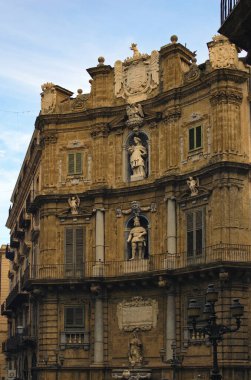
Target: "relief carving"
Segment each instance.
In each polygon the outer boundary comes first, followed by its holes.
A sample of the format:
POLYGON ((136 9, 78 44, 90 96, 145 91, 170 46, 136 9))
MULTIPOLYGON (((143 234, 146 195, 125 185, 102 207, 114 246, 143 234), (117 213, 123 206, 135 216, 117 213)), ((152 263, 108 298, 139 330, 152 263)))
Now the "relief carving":
POLYGON ((236 46, 229 41, 225 36, 221 35, 215 35, 212 41, 208 43, 210 63, 211 63, 213 69, 228 68, 234 68, 238 66, 238 56, 236 46))
POLYGON ((56 105, 56 94, 55 85, 52 83, 46 82, 48 83, 44 83, 41 87, 42 88, 41 99, 41 110, 43 114, 46 114, 53 113, 55 109, 56 105))
POLYGON ((142 297, 133 297, 130 301, 124 300, 117 305, 117 313, 119 329, 123 331, 133 331, 136 329, 143 331, 147 331, 153 329, 151 328, 156 328, 157 323, 158 307, 157 301, 153 299, 145 299, 142 297))
POLYGON ((158 86, 159 82, 159 51, 153 51, 150 56, 146 54, 142 54, 138 51, 137 44, 131 44, 131 50, 133 50, 133 57, 127 58, 124 62, 116 61, 114 66, 115 78, 115 96, 125 98, 131 103, 143 100, 145 100, 150 92, 158 86))

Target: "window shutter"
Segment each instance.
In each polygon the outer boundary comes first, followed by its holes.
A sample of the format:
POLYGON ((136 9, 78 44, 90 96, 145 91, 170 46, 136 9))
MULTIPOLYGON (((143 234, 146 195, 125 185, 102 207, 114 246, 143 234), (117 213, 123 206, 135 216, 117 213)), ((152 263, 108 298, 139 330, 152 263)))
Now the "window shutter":
POLYGON ((196 147, 201 147, 201 126, 197 127, 196 128, 196 147))
POLYGON ((189 129, 189 150, 191 150, 195 148, 194 133, 194 129, 192 128, 193 129, 189 129))
POLYGON ((73 263, 73 251, 74 253, 73 246, 73 229, 71 228, 66 228, 65 233, 65 264, 68 265, 72 265, 73 263))
POLYGON ((74 168, 75 154, 73 153, 69 153, 68 156, 68 174, 74 174, 74 168))
POLYGON ((79 326, 84 326, 84 309, 82 308, 75 308, 75 324, 79 326))
POLYGON ((75 232, 76 236, 75 238, 76 244, 76 249, 75 253, 76 257, 76 269, 80 271, 83 265, 83 248, 84 236, 84 232, 83 228, 76 228, 75 232))
POLYGON ((78 174, 82 173, 82 154, 80 153, 76 153, 76 162, 75 173, 78 174))
POLYGON ((65 308, 65 323, 66 327, 68 325, 73 325, 74 323, 74 309, 72 308, 65 308))
POLYGON ((194 231, 193 224, 193 213, 188 213, 187 216, 187 256, 189 257, 193 256, 194 244, 194 234, 193 229, 194 231))
POLYGON ((203 220, 203 215, 202 210, 198 210, 200 211, 196 211, 195 215, 196 221, 196 232, 195 230, 196 238, 196 248, 195 246, 196 251, 196 255, 201 255, 202 253, 202 242, 203 220))

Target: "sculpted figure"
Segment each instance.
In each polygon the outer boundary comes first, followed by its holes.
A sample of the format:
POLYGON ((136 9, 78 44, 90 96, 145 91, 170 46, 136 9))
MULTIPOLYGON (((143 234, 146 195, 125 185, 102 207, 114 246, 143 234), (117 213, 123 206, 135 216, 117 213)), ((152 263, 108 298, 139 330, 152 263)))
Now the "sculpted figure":
POLYGON ((141 139, 138 137, 134 137, 134 139, 135 145, 129 146, 128 151, 130 155, 130 163, 133 173, 133 175, 137 177, 137 176, 145 178, 146 177, 145 164, 145 159, 147 156, 147 152, 146 148, 142 145, 141 139))
POLYGON ((138 365, 142 364, 143 359, 142 352, 142 344, 138 336, 137 331, 136 329, 133 333, 133 337, 130 342, 129 345, 129 361, 132 366, 138 365))
POLYGON ((190 176, 187 181, 187 184, 191 192, 191 196, 194 196, 198 194, 198 189, 199 183, 198 179, 194 179, 194 178, 190 176))
POLYGON ((76 195, 72 196, 68 199, 68 201, 71 211, 72 214, 78 214, 78 209, 80 204, 80 200, 78 196, 76 195))
POLYGON ((134 226, 131 230, 128 237, 127 242, 131 242, 132 256, 130 260, 135 260, 136 256, 140 259, 144 259, 144 254, 146 243, 146 237, 147 233, 146 229, 142 226, 140 224, 139 218, 135 216, 134 221, 134 226))

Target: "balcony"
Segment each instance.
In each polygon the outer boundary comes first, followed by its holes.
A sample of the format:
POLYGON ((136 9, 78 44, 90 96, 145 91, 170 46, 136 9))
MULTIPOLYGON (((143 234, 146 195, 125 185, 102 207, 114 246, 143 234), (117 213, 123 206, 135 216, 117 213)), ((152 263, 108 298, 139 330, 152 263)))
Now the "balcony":
POLYGON ((20 303, 29 301, 28 300, 29 296, 28 292, 20 290, 20 283, 18 282, 10 292, 7 298, 6 299, 6 308, 9 309, 14 308, 12 307, 17 307, 20 303))
POLYGON ((197 268, 203 265, 203 267, 221 264, 251 264, 251 246, 247 245, 223 244, 224 243, 205 248, 201 254, 196 253, 196 255, 188 258, 186 252, 174 255, 166 254, 159 254, 153 255, 148 259, 143 260, 94 262, 85 262, 82 267, 78 266, 61 264, 47 264, 32 266, 25 271, 23 280, 24 284, 30 280, 39 280, 48 282, 57 280, 72 281, 82 279, 109 278, 135 276, 152 273, 163 273, 176 270, 197 268))
POLYGON ((22 341, 23 345, 31 347, 35 347, 37 342, 36 339, 36 335, 31 325, 27 325, 26 327, 25 325, 22 336, 22 341))
POLYGON ((22 336, 18 334, 15 335, 10 337, 4 342, 3 343, 3 348, 4 352, 15 353, 21 350, 22 350, 22 345, 23 347, 22 340, 22 336))
POLYGON ((31 218, 30 214, 26 213, 26 210, 23 209, 20 215, 19 220, 19 225, 20 227, 25 229, 28 228, 31 222, 31 218))
POLYGON ((221 23, 222 25, 229 16, 240 0, 221 0, 221 23))
POLYGON ((231 42, 235 43, 239 47, 244 50, 248 52, 246 60, 249 65, 251 62, 251 0, 221 0, 221 26, 218 32, 229 38, 231 42))
POLYGON ((38 195, 38 192, 34 191, 36 190, 31 190, 26 200, 26 212, 29 214, 33 214, 37 211, 38 207, 38 203, 36 199, 38 195))
POLYGON ((89 333, 82 330, 80 331, 67 331, 61 332, 60 337, 60 343, 61 349, 70 348, 82 348, 85 350, 89 350, 90 345, 89 338, 89 333))
POLYGON ((10 308, 9 310, 6 306, 6 302, 5 301, 2 305, 1 303, 1 315, 10 316, 11 316, 12 312, 10 308))

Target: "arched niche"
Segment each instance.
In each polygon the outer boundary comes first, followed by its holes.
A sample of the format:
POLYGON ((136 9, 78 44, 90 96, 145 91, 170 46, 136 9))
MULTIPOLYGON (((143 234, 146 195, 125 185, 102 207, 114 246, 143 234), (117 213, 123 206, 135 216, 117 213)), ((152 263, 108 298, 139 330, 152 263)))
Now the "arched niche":
POLYGON ((150 141, 147 134, 142 131, 138 132, 133 132, 128 135, 125 142, 123 146, 124 178, 126 182, 140 181, 148 177, 150 172, 150 141))
POLYGON ((127 221, 125 225, 125 260, 136 260, 149 259, 150 253, 150 224, 146 216, 142 215, 132 215, 127 221), (142 233, 144 233, 142 238, 139 238, 142 233), (143 241, 136 241, 141 240, 143 241))

